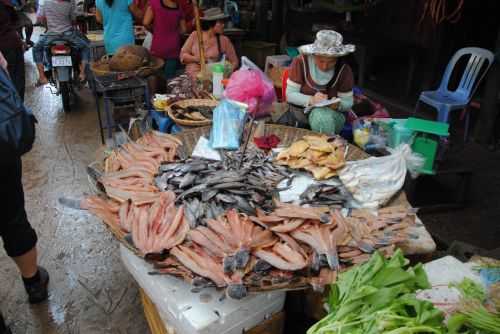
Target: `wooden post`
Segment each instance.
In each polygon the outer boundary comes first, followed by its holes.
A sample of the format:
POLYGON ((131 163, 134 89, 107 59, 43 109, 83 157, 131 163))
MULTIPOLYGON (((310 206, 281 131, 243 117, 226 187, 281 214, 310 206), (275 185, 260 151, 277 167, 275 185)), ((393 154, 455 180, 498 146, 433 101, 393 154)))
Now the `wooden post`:
POLYGON ((199 74, 199 78, 205 79, 207 76, 205 57, 204 47, 203 36, 201 28, 200 18, 199 11, 198 0, 194 0, 193 3, 195 18, 195 22, 198 40, 198 44, 200 53, 200 64, 201 70, 199 74))
POLYGON ((474 133, 474 137, 479 144, 487 145, 492 137, 496 118, 499 112, 497 103, 498 101, 498 94, 500 90, 500 27, 499 28, 495 45, 495 51, 496 57, 491 68, 489 73, 487 74, 487 78, 480 110, 478 122, 474 133))

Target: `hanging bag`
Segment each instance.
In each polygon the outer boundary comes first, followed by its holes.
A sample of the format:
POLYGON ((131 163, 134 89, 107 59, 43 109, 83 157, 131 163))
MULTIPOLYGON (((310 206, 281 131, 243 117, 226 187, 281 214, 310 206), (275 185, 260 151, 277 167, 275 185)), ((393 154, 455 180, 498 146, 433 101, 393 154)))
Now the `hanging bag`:
POLYGON ((31 112, 24 105, 22 100, 18 94, 7 72, 2 68, 0 68, 0 147, 6 151, 1 153, 8 153, 20 156, 31 150, 35 139, 35 127, 36 119, 31 112))

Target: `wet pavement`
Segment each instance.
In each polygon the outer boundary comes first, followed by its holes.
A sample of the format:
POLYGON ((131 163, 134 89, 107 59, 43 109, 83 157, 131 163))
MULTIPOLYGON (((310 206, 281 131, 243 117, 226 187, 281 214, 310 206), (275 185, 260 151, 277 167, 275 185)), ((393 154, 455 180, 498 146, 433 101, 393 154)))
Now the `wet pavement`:
POLYGON ((101 147, 94 101, 89 90, 85 88, 73 112, 67 114, 63 113, 60 96, 52 95, 47 87, 35 88, 36 70, 31 58, 31 51, 25 54, 27 79, 26 102, 38 119, 37 136, 34 149, 23 157, 23 178, 28 216, 39 237, 39 263, 47 268, 50 274, 50 296, 47 303, 37 306, 29 306, 19 273, 13 262, 6 255, 2 247, 0 251, 0 297, 0 308, 14 333, 38 334, 63 333, 149 333, 144 316, 136 283, 123 266, 119 257, 118 243, 98 220, 83 212, 61 208, 57 201, 60 196, 78 197, 91 192, 84 168, 96 158, 96 153, 101 147))

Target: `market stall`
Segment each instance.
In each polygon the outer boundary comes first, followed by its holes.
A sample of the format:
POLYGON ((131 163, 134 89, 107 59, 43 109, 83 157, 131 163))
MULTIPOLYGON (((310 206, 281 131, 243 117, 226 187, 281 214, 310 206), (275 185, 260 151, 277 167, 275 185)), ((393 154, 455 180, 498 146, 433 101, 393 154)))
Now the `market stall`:
POLYGON ((68 205, 88 210, 99 217, 123 245, 122 257, 126 266, 158 310, 159 314, 168 326, 175 326, 180 317, 186 321, 177 324, 201 321, 188 317, 190 308, 181 306, 188 301, 193 309, 204 310, 203 299, 207 294, 228 312, 207 321, 205 327, 222 326, 253 302, 270 307, 246 314, 236 326, 234 333, 255 326, 268 317, 281 311, 283 307, 284 293, 287 289, 321 289, 333 282, 340 271, 368 260, 375 250, 390 257, 398 246, 407 254, 425 254, 434 252, 434 242, 407 202, 403 192, 397 192, 380 210, 347 209, 349 200, 337 178, 330 185, 317 174, 318 168, 326 168, 332 176, 337 175, 348 162, 367 158, 366 153, 338 138, 333 141, 324 136, 306 130, 274 125, 247 129, 240 137, 250 139, 247 151, 213 151, 223 156, 219 161, 206 159, 208 148, 200 149, 204 138, 210 138, 211 126, 184 131, 174 136, 157 132, 147 132, 135 142, 130 141, 108 154, 105 159, 89 168, 90 179, 98 195, 68 205), (303 151, 316 165, 310 171, 293 169, 292 151, 304 140, 309 140, 309 149, 303 151), (281 148, 279 153, 257 148, 262 145, 258 138, 278 138, 281 148), (294 191, 299 193, 300 202, 284 202, 294 191), (290 155, 286 163, 282 163, 285 155, 290 155), (315 184, 322 188, 311 190, 315 184), (319 161, 328 157, 331 161, 319 161), (182 293, 182 298, 174 293, 182 293), (152 276, 147 273, 161 274, 152 276))

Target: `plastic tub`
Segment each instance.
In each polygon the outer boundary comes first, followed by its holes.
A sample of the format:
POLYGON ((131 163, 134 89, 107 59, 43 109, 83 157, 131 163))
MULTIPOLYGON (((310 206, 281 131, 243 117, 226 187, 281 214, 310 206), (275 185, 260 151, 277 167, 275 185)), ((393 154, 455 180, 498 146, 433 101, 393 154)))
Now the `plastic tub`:
POLYGON ((413 136, 413 131, 407 128, 406 128, 405 124, 407 120, 405 119, 387 119, 389 120, 380 121, 383 127, 387 134, 387 142, 389 147, 394 148, 398 146, 403 143, 407 143, 410 144, 412 140, 413 136))

